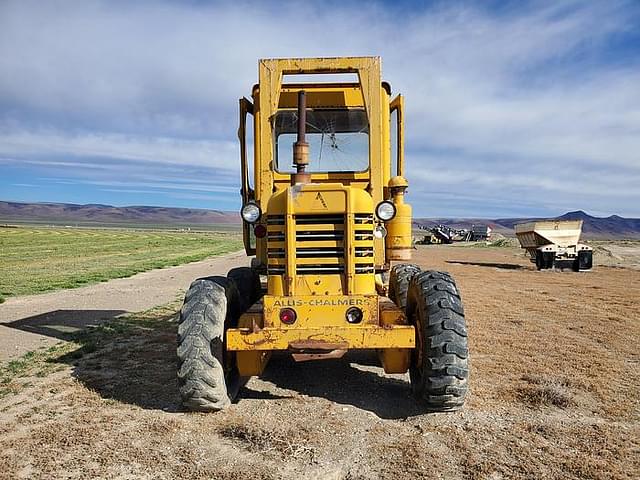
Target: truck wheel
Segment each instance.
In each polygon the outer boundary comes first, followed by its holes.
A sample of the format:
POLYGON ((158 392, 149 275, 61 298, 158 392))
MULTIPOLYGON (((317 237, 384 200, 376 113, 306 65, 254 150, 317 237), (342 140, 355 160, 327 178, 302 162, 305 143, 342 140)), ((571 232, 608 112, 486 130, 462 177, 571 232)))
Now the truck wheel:
POLYGON ((416 347, 412 353, 410 376, 414 396, 425 402, 429 411, 452 411, 462 407, 468 390, 468 348, 467 333, 462 302, 456 284, 447 272, 425 271, 414 276, 409 285, 407 301, 407 317, 416 330, 416 347))
POLYGON ((254 269, 247 267, 238 267, 230 270, 226 277, 234 281, 238 291, 240 303, 239 306, 241 314, 245 312, 258 300, 262 297, 262 288, 259 275, 254 269))
POLYGON ((555 252, 544 252, 543 255, 543 260, 544 268, 546 269, 550 269, 554 268, 555 258, 555 252))
POLYGON ((541 270, 544 268, 543 265, 543 256, 541 251, 537 251, 535 257, 535 262, 537 270, 541 270))
POLYGON ((550 269, 554 267, 555 252, 550 252, 536 251, 536 266, 538 270, 550 269))
POLYGON ((410 281, 417 273, 420 273, 420 267, 414 264, 397 264, 392 268, 389 280, 389 288, 388 297, 399 307, 403 310, 406 310, 407 300, 407 293, 410 281))
POLYGON ((592 269, 593 265, 593 252, 588 250, 583 250, 578 252, 576 263, 576 271, 583 270, 588 270, 592 269))
POLYGON ((209 277, 196 280, 191 285, 185 296, 184 304, 181 310, 178 328, 178 382, 183 404, 187 409, 197 411, 218 411, 228 406, 237 395, 241 384, 241 380, 235 362, 235 353, 226 351, 224 343, 225 331, 232 321, 232 307, 238 304, 239 296, 234 283, 223 277, 209 277))

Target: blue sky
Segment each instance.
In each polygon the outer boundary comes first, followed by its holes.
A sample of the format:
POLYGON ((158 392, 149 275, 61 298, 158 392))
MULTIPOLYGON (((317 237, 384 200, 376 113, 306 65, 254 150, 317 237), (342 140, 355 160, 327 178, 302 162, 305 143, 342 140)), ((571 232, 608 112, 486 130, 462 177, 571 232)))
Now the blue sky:
POLYGON ((640 1, 461 2, 220 2, 30 1, 0 2, 0 200, 179 206, 232 210, 239 208, 239 166, 237 140, 237 98, 248 95, 257 78, 257 58, 303 56, 381 55, 385 79, 406 96, 409 197, 416 215, 494 217, 555 215, 579 208, 596 215, 640 216, 640 1))

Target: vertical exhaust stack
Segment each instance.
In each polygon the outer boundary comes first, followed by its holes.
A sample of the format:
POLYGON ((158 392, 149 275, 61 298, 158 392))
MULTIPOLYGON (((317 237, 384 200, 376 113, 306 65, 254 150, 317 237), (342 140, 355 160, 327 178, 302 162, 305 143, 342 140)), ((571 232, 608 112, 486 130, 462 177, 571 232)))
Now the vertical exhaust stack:
POLYGON ((301 90, 298 94, 298 119, 297 140, 293 145, 293 163, 296 168, 296 172, 292 177, 292 185, 302 184, 306 184, 310 182, 310 174, 306 172, 306 168, 309 163, 309 146, 305 139, 306 127, 306 98, 305 91, 301 90))

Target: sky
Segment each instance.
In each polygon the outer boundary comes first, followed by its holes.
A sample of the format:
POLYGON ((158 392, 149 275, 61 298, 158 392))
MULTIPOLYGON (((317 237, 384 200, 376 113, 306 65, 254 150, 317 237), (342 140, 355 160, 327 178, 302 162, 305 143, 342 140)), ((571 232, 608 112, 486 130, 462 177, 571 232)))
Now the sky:
POLYGON ((239 209, 238 97, 250 96, 259 58, 370 55, 381 55, 384 79, 405 96, 407 176, 410 184, 407 200, 412 203, 415 217, 492 217, 553 216, 580 209, 594 215, 640 217, 640 1, 606 1, 416 2, 294 1, 59 1, 1 0, 0 5, 0 200, 187 207, 226 210, 239 209))

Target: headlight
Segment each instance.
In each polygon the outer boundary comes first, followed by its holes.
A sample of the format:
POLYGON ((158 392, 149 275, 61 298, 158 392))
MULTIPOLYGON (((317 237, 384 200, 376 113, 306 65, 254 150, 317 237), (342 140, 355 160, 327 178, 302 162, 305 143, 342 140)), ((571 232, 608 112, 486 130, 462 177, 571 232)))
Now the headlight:
POLYGON ((379 219, 384 221, 388 221, 394 218, 396 214, 396 209, 392 202, 386 201, 382 201, 377 205, 376 210, 376 215, 379 219))
POLYGON ((261 211, 259 206, 255 203, 251 202, 244 205, 241 210, 241 215, 244 220, 249 223, 254 223, 258 221, 261 215, 261 211))

